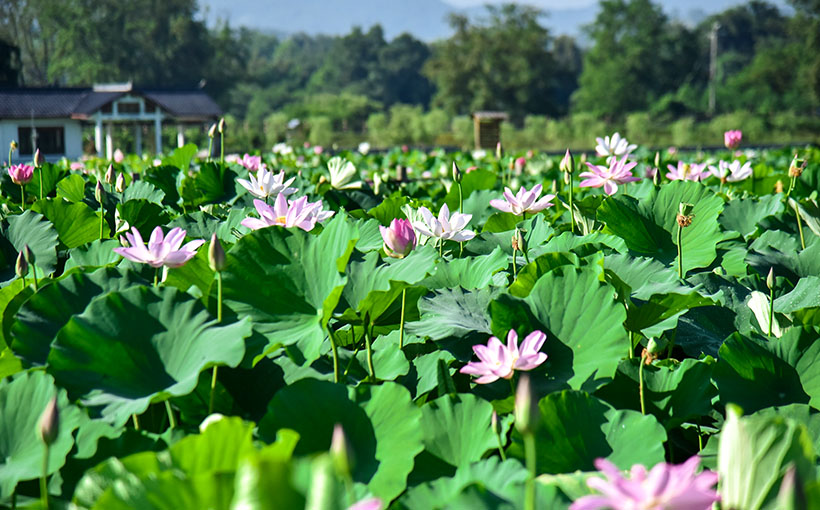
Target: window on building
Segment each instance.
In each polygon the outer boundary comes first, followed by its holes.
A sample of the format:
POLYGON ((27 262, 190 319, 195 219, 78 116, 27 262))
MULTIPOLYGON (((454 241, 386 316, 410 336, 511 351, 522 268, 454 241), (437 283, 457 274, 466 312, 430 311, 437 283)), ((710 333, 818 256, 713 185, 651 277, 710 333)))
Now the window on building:
POLYGON ((18 127, 18 141, 20 146, 19 150, 21 155, 32 155, 35 148, 39 148, 42 154, 65 154, 65 136, 63 127, 21 127, 18 127))

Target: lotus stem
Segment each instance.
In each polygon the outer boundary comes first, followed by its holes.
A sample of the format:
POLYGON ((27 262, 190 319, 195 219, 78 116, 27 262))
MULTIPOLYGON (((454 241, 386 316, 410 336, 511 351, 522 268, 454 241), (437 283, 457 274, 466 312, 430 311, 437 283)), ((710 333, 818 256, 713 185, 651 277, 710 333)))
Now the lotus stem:
POLYGON ((25 194, 25 189, 24 185, 20 184, 21 190, 21 207, 24 212, 25 210, 26 197, 25 194))
POLYGON ((220 162, 223 166, 224 164, 224 132, 220 131, 220 162))
POLYGON ((153 286, 156 287, 158 286, 158 280, 159 268, 155 268, 155 270, 153 282, 153 286))
POLYGON ((535 510, 536 490, 535 482, 536 474, 536 446, 534 434, 531 431, 523 434, 525 450, 525 460, 529 476, 526 483, 525 501, 524 510, 535 510))
POLYGON ((218 371, 218 366, 214 365, 212 369, 212 376, 211 380, 209 400, 208 415, 210 415, 213 413, 215 400, 215 391, 217 379, 218 371))
MULTIPOLYGON (((8 161, 8 167, 10 168, 12 165, 12 156, 14 149, 12 145, 10 144, 9 154, 8 161)), ((16 491, 14 494, 16 495, 16 491)))
POLYGON ((103 238, 104 218, 105 211, 101 203, 100 205, 100 231, 99 238, 102 242, 103 238))
POLYGON ((367 354, 367 361, 370 378, 371 382, 376 383, 376 375, 374 366, 373 361, 372 344, 370 326, 369 321, 366 317, 365 324, 365 328, 364 332, 367 354))
POLYGON ((39 168, 39 199, 42 200, 43 198, 43 168, 41 165, 39 168))
POLYGON ((514 282, 517 278, 517 260, 516 254, 517 256, 517 250, 513 250, 512 261, 512 268, 513 270, 514 282))
POLYGON ((768 337, 772 337, 773 323, 773 317, 774 295, 774 288, 773 285, 771 289, 770 287, 769 318, 768 333, 768 337))
POLYGON ((399 346, 400 350, 403 349, 404 341, 404 330, 405 314, 406 292, 406 288, 402 289, 401 306, 400 323, 399 342, 399 346))
POLYGON ((209 137, 208 156, 207 154, 206 162, 210 162, 212 158, 213 138, 214 137, 209 137))
POLYGON ((573 187, 572 176, 570 173, 569 180, 569 205, 571 221, 571 231, 574 235, 575 231, 575 223, 573 201, 573 187))
POLYGON ((786 199, 788 199, 796 183, 796 176, 792 176, 790 180, 790 185, 786 195, 786 199))
POLYGON ((457 182, 458 189, 459 195, 459 210, 458 208, 459 213, 463 213, 463 197, 462 186, 461 182, 457 182))
POLYGON ((506 455, 503 448, 503 444, 501 435, 500 431, 496 433, 496 437, 498 442, 498 448, 499 454, 502 460, 502 461, 506 461, 506 455))
POLYGON ((139 431, 140 429, 139 421, 137 416, 136 414, 132 414, 131 416, 133 424, 135 430, 139 431))
POLYGON ((339 383, 339 367, 338 352, 337 347, 334 336, 332 331, 328 327, 328 334, 331 345, 331 348, 333 360, 333 367, 334 383, 339 383))
POLYGON ((32 277, 34 285, 35 291, 36 293, 39 289, 38 281, 37 279, 36 266, 32 263, 31 265, 32 277))
POLYGON ((645 409, 644 383, 643 378, 643 374, 644 366, 646 362, 646 353, 644 352, 641 356, 640 364, 639 369, 639 393, 641 414, 644 415, 646 414, 645 409))
POLYGON ((801 220, 801 215, 798 207, 796 203, 793 205, 796 215, 796 219, 800 238, 801 244, 801 249, 805 250, 806 247, 801 220))
POLYGON ((46 443, 43 457, 42 474, 40 481, 40 491, 42 504, 43 508, 47 510, 49 507, 48 492, 47 485, 48 467, 50 450, 50 446, 46 443))
POLYGON ((679 277, 682 281, 684 277, 682 259, 682 226, 678 225, 677 241, 678 261, 678 269, 679 277))
POLYGON ((176 427, 176 420, 172 409, 170 403, 170 401, 166 399, 165 402, 166 411, 169 419, 169 425, 172 430, 176 427))
POLYGON ((445 241, 441 238, 439 238, 439 254, 440 258, 443 258, 443 241, 445 241))

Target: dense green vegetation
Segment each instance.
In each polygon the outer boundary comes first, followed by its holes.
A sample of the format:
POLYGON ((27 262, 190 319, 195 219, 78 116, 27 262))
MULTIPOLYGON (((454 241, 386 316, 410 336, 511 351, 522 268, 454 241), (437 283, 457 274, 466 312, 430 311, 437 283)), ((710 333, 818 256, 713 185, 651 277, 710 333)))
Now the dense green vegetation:
POLYGON ((468 115, 475 110, 504 110, 512 116, 504 134, 509 147, 584 147, 591 134, 617 130, 645 144, 701 145, 726 129, 742 126, 751 143, 816 140, 818 124, 816 111, 820 103, 820 6, 810 0, 793 0, 793 15, 757 0, 714 14, 692 28, 675 21, 648 0, 603 0, 596 20, 587 29, 588 46, 582 49, 574 38, 552 34, 539 23, 539 10, 513 5, 489 8, 482 20, 452 16, 453 37, 427 44, 406 34, 387 41, 378 25, 339 37, 296 35, 281 37, 223 24, 208 28, 199 17, 195 0, 150 1, 10 0, 0 4, 0 56, 0 81, 29 85, 87 85, 93 82, 133 80, 137 84, 194 87, 202 83, 229 115, 239 150, 285 140, 353 146, 364 139, 377 146, 408 143, 467 146, 472 138, 468 115), (715 82, 715 111, 709 111, 710 30, 719 22, 715 82), (302 121, 296 130, 287 127, 294 117, 302 121))

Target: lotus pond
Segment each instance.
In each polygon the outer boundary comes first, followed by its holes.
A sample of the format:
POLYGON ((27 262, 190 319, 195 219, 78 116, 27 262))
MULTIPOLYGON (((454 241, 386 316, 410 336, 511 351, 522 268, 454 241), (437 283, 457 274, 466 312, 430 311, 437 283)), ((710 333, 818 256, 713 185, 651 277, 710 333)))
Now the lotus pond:
POLYGON ((124 158, 14 166, 2 172, 0 204, 0 505, 8 508, 139 509, 633 509, 738 510, 820 508, 820 206, 820 149, 743 150, 727 137, 727 150, 708 153, 652 152, 615 137, 599 140, 598 154, 562 156, 407 150, 339 152, 281 145, 258 156, 208 157, 189 144, 160 159, 124 158))

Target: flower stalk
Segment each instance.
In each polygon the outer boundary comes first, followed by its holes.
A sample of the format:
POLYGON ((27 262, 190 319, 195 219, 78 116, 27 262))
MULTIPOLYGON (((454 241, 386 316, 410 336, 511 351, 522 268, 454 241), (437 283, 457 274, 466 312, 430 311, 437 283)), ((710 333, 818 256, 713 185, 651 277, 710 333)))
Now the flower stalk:
POLYGON ((523 439, 525 452, 525 463, 529 474, 526 484, 524 510, 535 510, 536 488, 535 483, 536 473, 536 457, 537 453, 535 439, 535 431, 540 417, 531 386, 529 376, 524 375, 519 379, 515 394, 514 416, 516 429, 521 433, 523 439))
POLYGON ((43 166, 42 162, 43 162, 41 153, 39 147, 35 152, 34 158, 34 162, 35 168, 39 169, 39 199, 42 200, 43 198, 43 166))
POLYGON ((372 336, 371 325, 369 319, 369 315, 365 315, 364 328, 364 332, 367 355, 367 362, 369 373, 370 382, 375 384, 376 380, 376 375, 374 366, 373 362, 372 341, 372 336))
POLYGON ((25 244, 23 251, 25 261, 30 268, 31 268, 35 291, 36 293, 39 289, 36 270, 35 260, 35 256, 29 246, 25 244))
MULTIPOLYGON (((222 323, 222 308, 223 294, 222 273, 226 264, 226 257, 225 252, 215 233, 213 233, 210 242, 208 254, 209 258, 209 265, 212 270, 216 272, 217 278, 217 322, 222 323)), ((212 414, 214 408, 216 381, 217 383, 218 366, 214 365, 212 369, 212 374, 210 390, 208 414, 212 414)))
POLYGON ((224 133, 225 121, 222 117, 219 122, 217 127, 220 135, 220 162, 223 166, 225 161, 224 158, 224 133))
POLYGON ((766 284, 769 289, 769 317, 768 336, 771 337, 772 335, 773 322, 774 294, 774 290, 776 282, 773 269, 771 267, 766 279, 766 284))
POLYGON ((47 510, 49 506, 47 484, 48 471, 50 448, 59 435, 60 424, 59 409, 57 403, 57 397, 53 396, 50 400, 40 417, 38 433, 44 445, 44 451, 42 469, 42 475, 40 478, 40 491, 43 508, 47 510))
POLYGON ((792 205, 795 211, 799 235, 801 243, 801 249, 805 250, 806 246, 801 219, 801 214, 799 210, 798 204, 796 202, 792 205))
POLYGON ((678 267, 679 279, 684 280, 683 262, 682 256, 683 252, 682 247, 682 229, 691 225, 693 216, 692 211, 695 205, 681 202, 679 205, 679 211, 676 217, 676 219, 678 226, 677 240, 678 262, 678 267))
POLYGON ((405 310, 406 300, 406 288, 402 289, 401 304, 400 322, 399 343, 399 350, 403 349, 404 339, 405 310))

